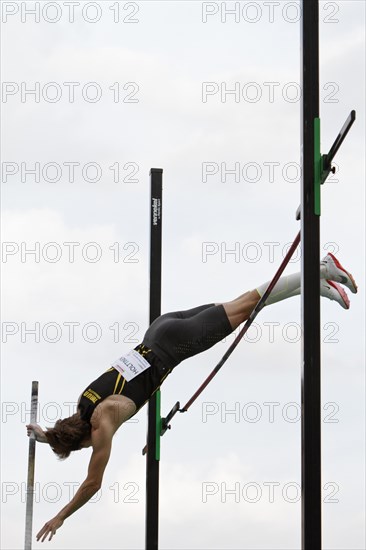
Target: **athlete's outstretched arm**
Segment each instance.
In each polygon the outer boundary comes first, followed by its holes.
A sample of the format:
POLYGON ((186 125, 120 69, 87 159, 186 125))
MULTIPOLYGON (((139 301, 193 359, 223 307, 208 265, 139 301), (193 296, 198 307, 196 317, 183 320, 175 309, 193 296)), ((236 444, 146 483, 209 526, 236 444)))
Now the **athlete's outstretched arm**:
POLYGON ((76 511, 89 501, 96 492, 100 489, 104 472, 110 456, 112 442, 112 438, 114 434, 113 428, 106 422, 101 421, 99 427, 92 431, 92 442, 93 450, 88 469, 87 477, 81 485, 73 498, 56 516, 46 523, 36 536, 38 541, 44 542, 49 534, 49 541, 55 534, 57 529, 61 527, 65 519, 76 511))

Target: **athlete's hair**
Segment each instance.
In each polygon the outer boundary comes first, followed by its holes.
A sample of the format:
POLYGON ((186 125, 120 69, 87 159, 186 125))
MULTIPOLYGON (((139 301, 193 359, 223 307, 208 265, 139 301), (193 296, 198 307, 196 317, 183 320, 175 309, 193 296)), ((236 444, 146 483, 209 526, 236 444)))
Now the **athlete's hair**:
POLYGON ((64 459, 68 457, 72 451, 79 450, 82 440, 90 436, 91 428, 89 423, 81 419, 78 413, 75 414, 67 418, 57 420, 53 428, 47 428, 45 435, 53 451, 57 454, 60 459, 64 459))

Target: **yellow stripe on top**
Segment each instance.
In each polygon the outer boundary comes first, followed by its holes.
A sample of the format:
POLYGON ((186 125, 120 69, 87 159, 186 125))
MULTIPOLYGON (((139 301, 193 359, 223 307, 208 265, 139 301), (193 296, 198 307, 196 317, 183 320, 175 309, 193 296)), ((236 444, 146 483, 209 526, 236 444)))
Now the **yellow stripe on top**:
POLYGON ((123 379, 123 380, 120 391, 118 393, 119 396, 121 394, 123 389, 126 382, 126 379, 123 379))
POLYGON ((117 378, 113 392, 113 394, 115 394, 118 386, 118 384, 122 376, 120 372, 117 377, 117 378))

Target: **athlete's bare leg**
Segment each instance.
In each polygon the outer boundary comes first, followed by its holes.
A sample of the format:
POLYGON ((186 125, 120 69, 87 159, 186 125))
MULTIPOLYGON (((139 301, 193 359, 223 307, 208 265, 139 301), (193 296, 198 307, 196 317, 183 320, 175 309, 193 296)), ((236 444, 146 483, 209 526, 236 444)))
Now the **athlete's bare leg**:
POLYGON ((239 326, 243 322, 248 319, 255 306, 259 300, 260 296, 256 289, 245 293, 232 301, 228 302, 222 304, 224 308, 229 320, 233 330, 239 326))
MULTIPOLYGON (((357 293, 357 286, 353 277, 340 263, 334 255, 328 254, 321 262, 320 295, 337 302, 345 309, 349 309, 350 305, 349 299, 345 291, 338 283, 340 282, 349 288, 353 293, 357 293)), ((269 281, 254 290, 245 293, 232 301, 222 304, 224 307, 233 330, 238 327, 241 323, 247 320, 259 300, 269 285, 269 281)), ((265 305, 269 305, 300 294, 301 276, 299 272, 291 275, 281 277, 275 286, 265 305)))

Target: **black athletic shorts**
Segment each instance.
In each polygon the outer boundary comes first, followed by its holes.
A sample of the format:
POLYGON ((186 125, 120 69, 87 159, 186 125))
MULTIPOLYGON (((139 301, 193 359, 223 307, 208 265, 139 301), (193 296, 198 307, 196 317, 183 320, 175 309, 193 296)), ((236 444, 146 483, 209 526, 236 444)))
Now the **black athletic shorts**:
POLYGON ((142 342, 144 346, 151 349, 170 370, 184 360, 208 349, 232 332, 230 322, 222 305, 207 304, 189 310, 167 313, 157 318, 151 325, 147 331, 142 342))

